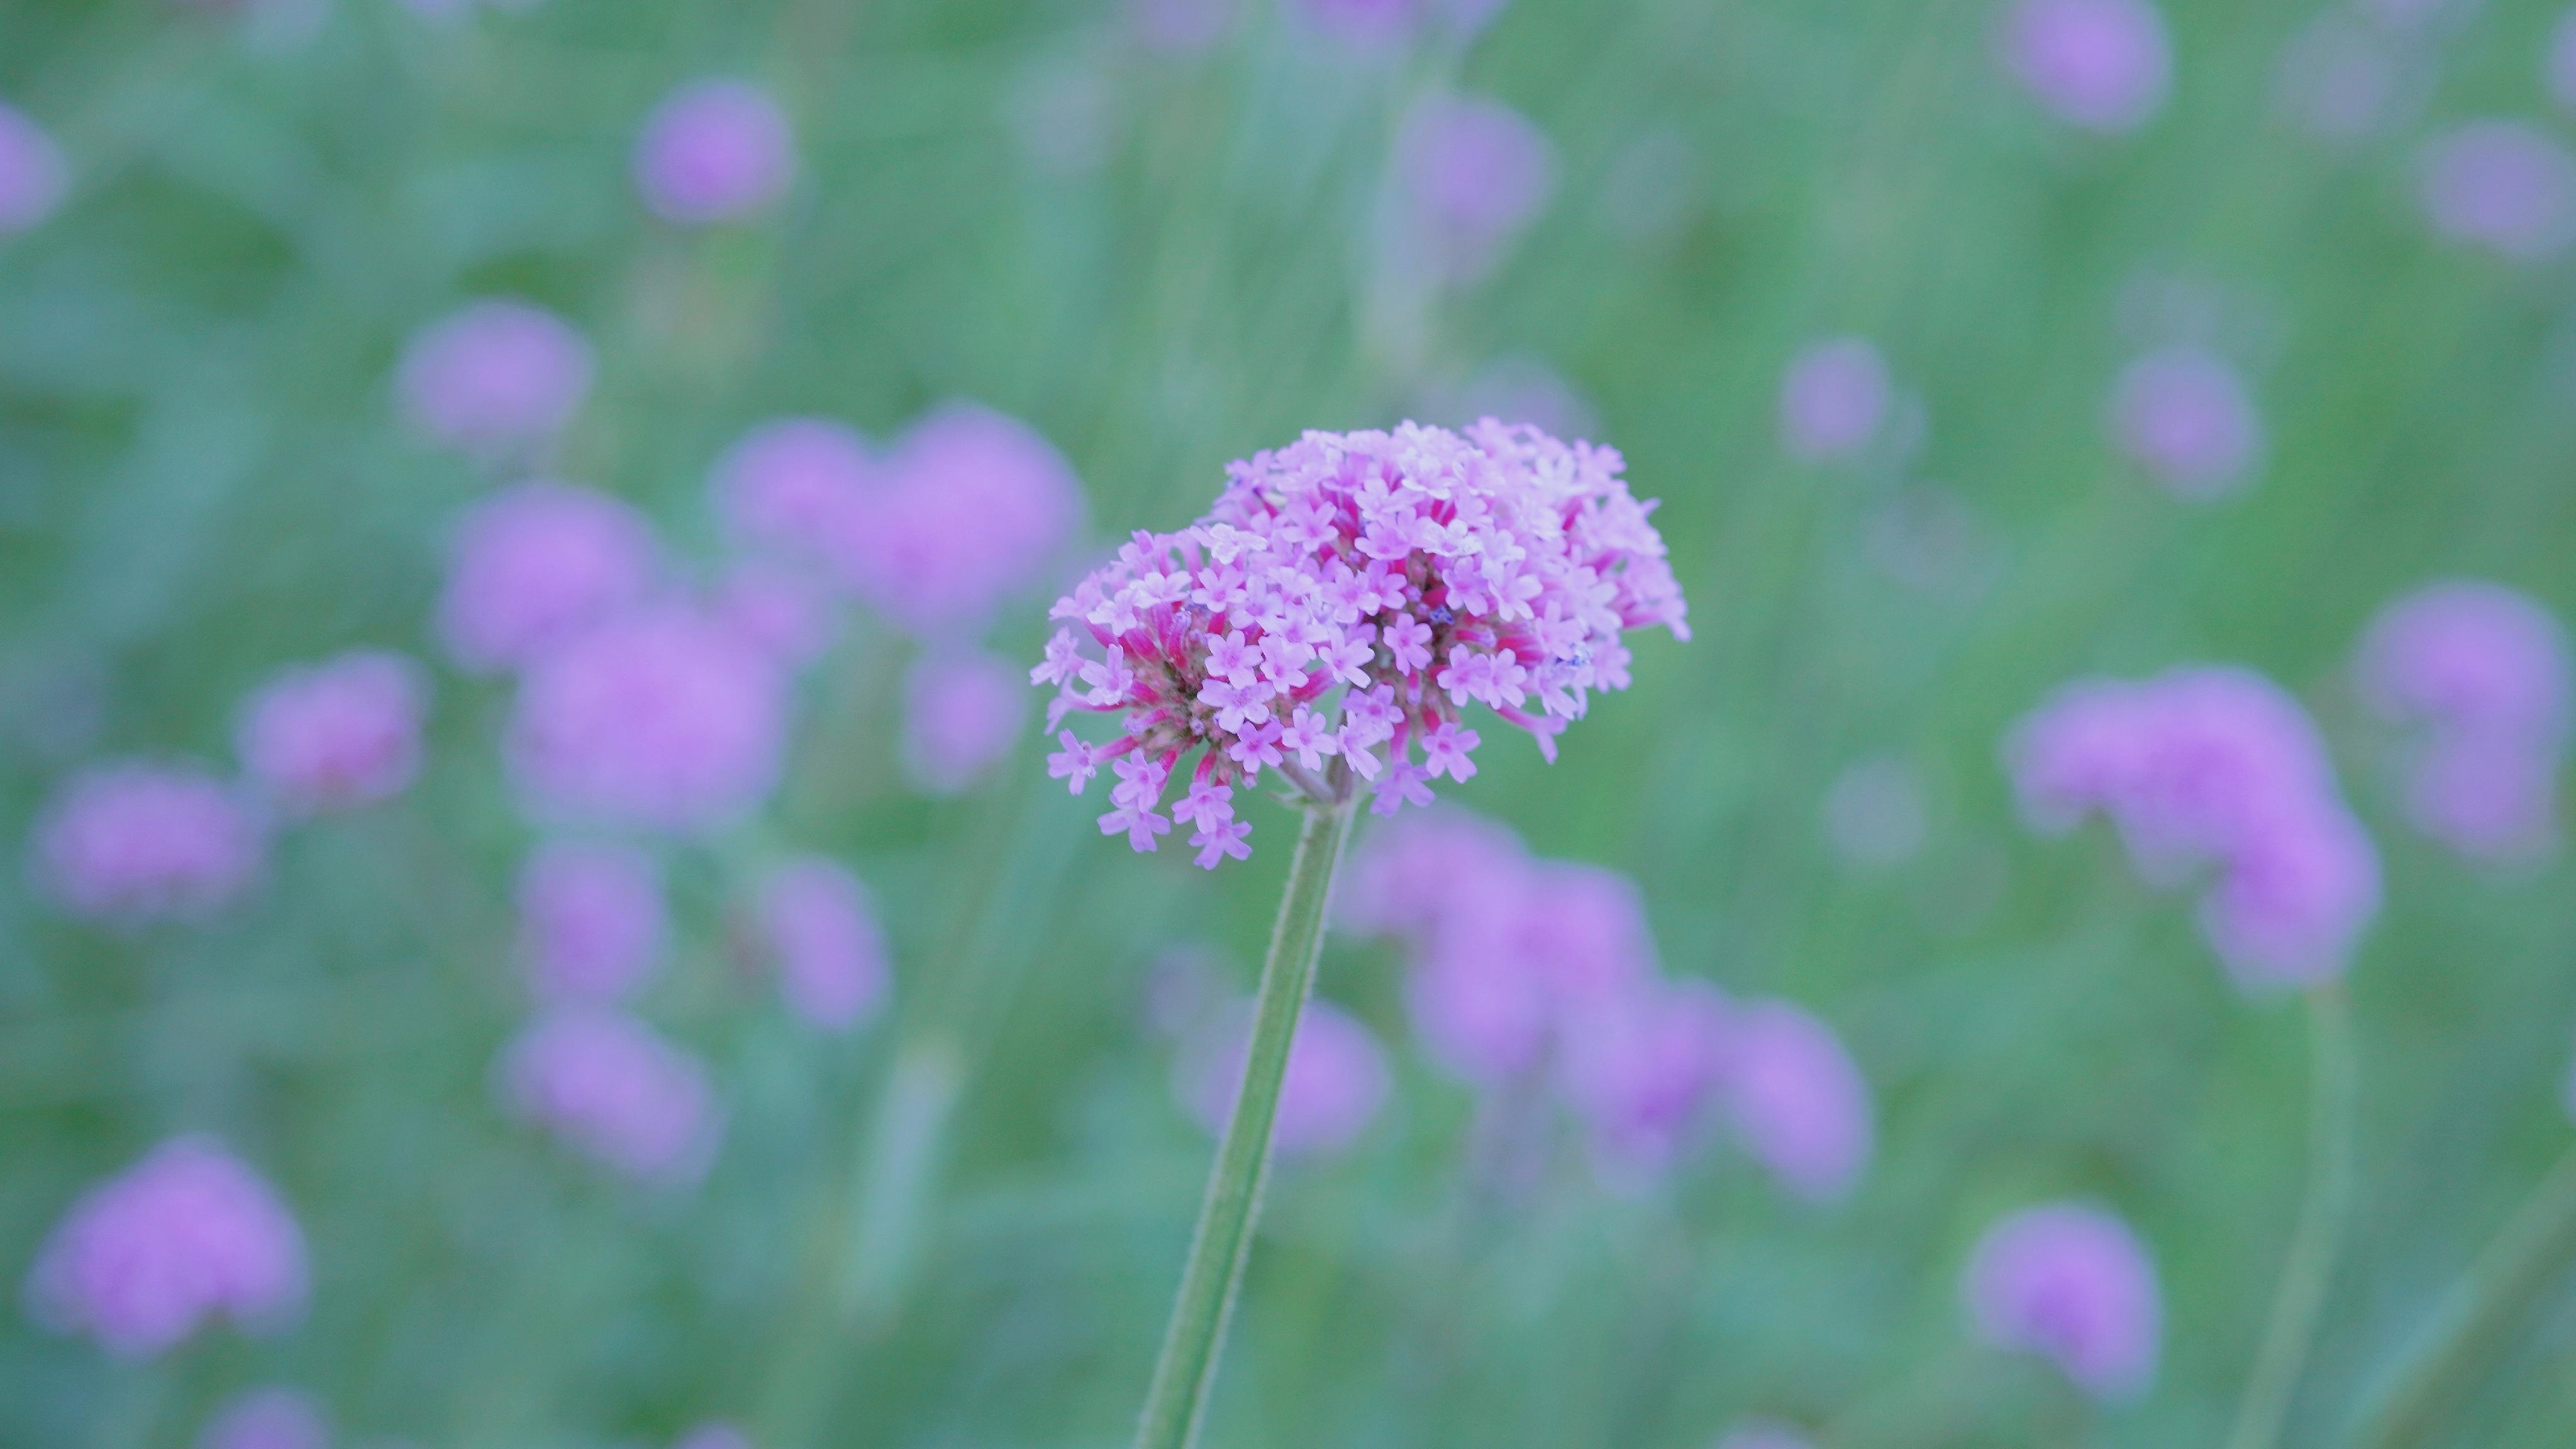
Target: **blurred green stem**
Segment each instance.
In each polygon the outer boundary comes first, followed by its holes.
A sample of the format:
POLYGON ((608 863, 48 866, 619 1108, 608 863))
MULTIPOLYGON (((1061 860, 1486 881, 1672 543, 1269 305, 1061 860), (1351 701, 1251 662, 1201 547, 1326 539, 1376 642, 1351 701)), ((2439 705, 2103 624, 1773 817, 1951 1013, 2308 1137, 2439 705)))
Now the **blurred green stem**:
POLYGON ((2451 1292, 2436 1319, 2393 1381, 2376 1396, 2351 1442, 2353 1449, 2396 1449, 2425 1442, 2442 1413, 2480 1367, 2492 1362, 2503 1338, 2563 1279, 2576 1256, 2576 1151, 2569 1152, 2539 1186, 2451 1292))
POLYGON ((2229 1449, 2268 1449, 2275 1444, 2305 1364, 2338 1251, 2353 1188, 2358 1086, 2350 1005, 2339 981, 2327 981, 2308 990, 2313 1092, 2311 1109, 2308 1184, 2267 1327, 2228 1442, 2229 1449))
POLYGON ((1140 1419, 1136 1449, 1188 1449, 1198 1433, 1230 1313, 1242 1281, 1269 1161, 1272 1127, 1299 1015, 1314 978, 1336 870, 1351 827, 1354 805, 1345 792, 1339 800, 1308 805, 1258 987, 1242 1084, 1213 1168, 1169 1325, 1140 1419))
POLYGON ((903 1045, 879 1099, 861 1174, 859 1199, 851 1230, 853 1248, 839 1293, 842 1316, 871 1331, 882 1326, 900 1303, 917 1251, 919 1229, 941 1171, 949 1121, 965 1079, 963 1051, 943 1034, 903 1045))

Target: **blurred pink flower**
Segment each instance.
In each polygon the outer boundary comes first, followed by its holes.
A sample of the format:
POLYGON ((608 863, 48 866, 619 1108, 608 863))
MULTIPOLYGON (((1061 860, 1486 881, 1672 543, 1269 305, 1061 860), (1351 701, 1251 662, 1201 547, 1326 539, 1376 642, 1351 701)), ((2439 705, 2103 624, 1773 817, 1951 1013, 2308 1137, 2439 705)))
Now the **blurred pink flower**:
POLYGON ((746 559, 729 569, 708 595, 708 609, 714 620, 738 639, 785 667, 808 665, 829 649, 836 624, 832 599, 821 586, 806 575, 765 559, 746 559))
POLYGON ((407 657, 385 651, 361 650, 275 675, 244 704, 237 730, 238 750, 247 773, 287 808, 307 815, 389 799, 409 788, 419 769, 427 687, 422 670, 407 657))
POLYGON ((1966 1271, 1962 1292, 1971 1329, 1990 1347, 2046 1356, 2079 1388, 2098 1399, 2119 1403, 2139 1398, 2153 1382, 2160 1348, 2162 1310, 2154 1266, 2128 1226, 2113 1214, 2081 1203, 2056 1203, 2023 1210, 2001 1220, 1982 1238, 1966 1271))
POLYGON ((2564 147, 2534 127, 2518 121, 2482 120, 2459 125, 2429 142, 2422 157, 2422 200, 2435 231, 2452 242, 2481 247, 2511 262, 2536 262, 2557 254, 2576 239, 2576 162, 2564 147))
POLYGON ((536 1017, 507 1047, 499 1065, 498 1086, 505 1104, 525 1121, 551 1131, 579 1151, 631 1180, 662 1185, 686 1184, 702 1176, 719 1143, 723 1123, 704 1069, 694 1057, 668 1044, 641 1023, 619 1012, 592 1008, 564 1008, 536 1017))
POLYGON ((1722 1084, 1725 1110, 1736 1139, 1790 1191, 1811 1201, 1830 1202, 1847 1196, 1871 1156, 1874 1143, 1873 1108, 1868 1085, 1839 1038, 1827 1024, 1785 1001, 1759 1001, 1737 1006, 1725 1020, 1726 1065, 1722 1084))
POLYGON ((473 452, 503 451, 548 439, 570 421, 589 391, 593 374, 592 348, 580 334, 550 311, 517 300, 489 299, 473 303, 420 331, 409 341, 399 364, 396 387, 404 413, 420 432, 435 442, 473 452))
POLYGON ((2459 580, 2426 585, 2389 604, 2372 622, 2356 652, 2355 679, 2364 704, 2387 722, 2421 729, 2411 763, 2407 808, 2418 827, 2455 850, 2478 857, 2511 858, 2546 850, 2556 838, 2555 779, 2570 727, 2571 671, 2569 640, 2555 617, 2528 596, 2493 583, 2459 580))
POLYGON ((739 542, 789 559, 823 564, 843 555, 870 526, 870 494, 881 482, 880 467, 863 435, 842 423, 822 418, 785 418, 763 423, 746 434, 717 462, 710 487, 728 532, 739 542))
POLYGON ((2551 31, 2544 63, 2544 79, 2549 94, 2562 110, 2576 114, 2576 8, 2572 8, 2562 15, 2551 31))
POLYGON ((62 153, 50 135, 27 115, 5 103, 0 103, 0 238, 29 231, 56 212, 69 190, 69 170, 62 153))
POLYGON ((899 439, 863 512, 864 525, 832 539, 843 579, 892 621, 920 635, 945 636, 973 630, 1005 596, 1032 586, 1082 526, 1083 502, 1079 481, 1064 459, 1044 437, 1015 419, 975 404, 951 402, 920 419, 899 439))
POLYGON ((2141 682, 2089 680, 2064 687, 2022 721, 2006 743, 2006 758, 2025 816, 2041 831, 2063 831, 2097 809, 2114 820, 2141 875, 2160 888, 2182 886, 2204 869, 2215 874, 2200 902, 2201 927, 2241 988, 2305 984, 2340 974, 2380 901, 2376 850, 2341 798, 2323 742, 2298 702, 2262 676, 2236 667, 2187 667, 2141 682))
POLYGON ((730 221, 770 207, 785 196, 796 174, 793 134, 788 117, 769 92, 737 79, 708 79, 685 84, 669 94, 646 119, 631 160, 634 179, 648 209, 667 222, 690 225, 730 221))
POLYGON ((2208 501, 2241 489, 2259 463, 2265 445, 2261 418, 2239 374, 2221 358, 2195 347, 2168 347, 2137 358, 2120 375, 2111 398, 2110 419, 2115 440, 2127 456, 2173 495, 2191 501, 2208 501))
POLYGON ((1890 406, 1892 389, 1889 372, 1876 346, 1861 337, 1836 337, 1810 342, 1793 358, 1785 374, 1778 403, 1778 423, 1782 446, 1793 456, 1809 463, 1846 460, 1860 455, 1878 435, 1890 406))
POLYGON ((846 1031, 873 1017, 882 1007, 890 983, 889 950, 865 885, 848 869, 821 857, 800 857, 770 870, 759 886, 754 923, 761 951, 779 972, 781 993, 796 1015, 826 1030, 846 1031))
POLYGON ((294 1389, 272 1386, 248 1390, 234 1396, 210 1418, 198 1436, 195 1449, 329 1449, 331 1434, 329 1417, 322 1404, 310 1394, 294 1389))
POLYGON ((2005 24, 2002 46, 2005 65, 2034 99, 2064 122, 2104 134, 2131 132, 2152 118, 2165 102, 2171 83, 2172 55, 2161 11, 2145 0, 2018 0, 2005 24))
MULTIPOLYGON (((1363 1023, 1330 1000, 1312 998, 1304 1005, 1292 1043, 1273 1125, 1272 1145, 1283 1158, 1309 1158, 1344 1151, 1364 1132, 1384 1103, 1390 1078, 1380 1044, 1363 1023)), ((1241 1085, 1250 1023, 1242 1009, 1225 1012, 1185 1047, 1174 1069, 1173 1094, 1189 1117, 1211 1135, 1221 1135, 1232 1114, 1241 1085)))
POLYGON ((631 993, 651 976, 661 957, 668 929, 660 873, 651 857, 631 847, 556 840, 540 846, 520 868, 517 885, 518 953, 535 995, 546 1003, 611 1003, 631 993))
POLYGON ((787 742, 787 686, 775 660, 750 648, 720 623, 687 608, 656 605, 625 614, 583 632, 538 659, 523 678, 505 744, 513 776, 536 814, 680 831, 703 830, 737 821, 764 800, 778 782, 787 742))
POLYGON ((1468 1080, 1491 1085, 1538 1070, 1561 1048, 1566 1033, 1589 1012, 1611 1008, 1650 986, 1657 969, 1654 947, 1633 885, 1612 871, 1561 863, 1522 862, 1506 874, 1461 881, 1437 927, 1421 947, 1405 993, 1415 1029, 1434 1058, 1468 1080))
POLYGON ((2381 31, 2337 9, 2321 13, 2295 36, 2283 54, 2276 82, 2277 101, 2286 117, 2309 138, 2330 144, 2359 141, 2387 125, 2408 93, 2404 51, 2381 31))
POLYGON ((41 1246, 26 1287, 28 1306, 40 1323, 56 1332, 86 1334, 116 1358, 141 1359, 169 1350, 218 1315, 249 1331, 274 1331, 300 1318, 307 1287, 305 1244, 300 1228, 270 1186, 211 1137, 192 1135, 168 1139, 124 1171, 90 1188, 74 1204, 41 1246))
POLYGON ((1708 1126, 1719 1088, 1731 1069, 1730 1007, 1716 988, 1702 981, 1670 982, 1648 976, 1589 1004, 1565 1024, 1557 1075, 1570 1105, 1589 1133, 1597 1170, 1615 1186, 1632 1186, 1666 1172, 1692 1148, 1708 1126))
POLYGON ((263 825, 232 787, 195 765, 126 760, 89 767, 58 786, 36 819, 28 855, 31 884, 65 913, 88 920, 119 924, 202 919, 241 899, 260 876, 267 848, 263 825))
POLYGON ((556 482, 522 484, 483 500, 466 513, 456 532, 449 570, 437 607, 438 633, 459 666, 482 671, 521 667, 591 624, 641 601, 653 586, 660 559, 651 525, 624 502, 601 493, 556 482))
POLYGON ((971 651, 928 655, 915 664, 907 678, 903 752, 910 777, 929 794, 952 795, 972 788, 1009 754, 1025 723, 1027 712, 1025 669, 992 655, 971 651))
POLYGON ((1441 95, 1418 101, 1404 119, 1396 142, 1395 175, 1413 240, 1424 249, 1425 259, 1445 279, 1466 284, 1481 280, 1497 268, 1507 248, 1540 216, 1555 188, 1555 148, 1542 131, 1510 106, 1488 99, 1441 95))

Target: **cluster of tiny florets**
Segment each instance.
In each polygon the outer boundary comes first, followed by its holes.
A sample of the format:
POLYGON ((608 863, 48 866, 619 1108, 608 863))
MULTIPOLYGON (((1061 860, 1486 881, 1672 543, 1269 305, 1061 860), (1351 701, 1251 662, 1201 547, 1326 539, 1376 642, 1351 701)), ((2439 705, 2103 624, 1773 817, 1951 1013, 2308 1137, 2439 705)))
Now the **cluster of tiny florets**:
POLYGON ((1053 608, 1061 626, 1031 679, 1059 687, 1048 728, 1076 709, 1119 716, 1122 733, 1100 746, 1061 729, 1049 771, 1077 793, 1106 766, 1116 777, 1101 827, 1147 852, 1181 820, 1204 867, 1248 855, 1249 822, 1235 820, 1232 793, 1269 769, 1318 799, 1357 785, 1375 789, 1377 814, 1430 801, 1430 780, 1472 778, 1480 737, 1463 716, 1470 702, 1533 734, 1551 759, 1556 734, 1585 711, 1590 693, 1629 684, 1624 630, 1660 624, 1687 639, 1686 609, 1646 503, 1629 495, 1616 451, 1486 419, 1461 434, 1407 423, 1391 432, 1309 433, 1292 446, 1231 465, 1229 483, 1206 518, 1175 534, 1140 533, 1053 608), (1181 800, 1162 814, 1163 796, 1194 753, 1181 800))

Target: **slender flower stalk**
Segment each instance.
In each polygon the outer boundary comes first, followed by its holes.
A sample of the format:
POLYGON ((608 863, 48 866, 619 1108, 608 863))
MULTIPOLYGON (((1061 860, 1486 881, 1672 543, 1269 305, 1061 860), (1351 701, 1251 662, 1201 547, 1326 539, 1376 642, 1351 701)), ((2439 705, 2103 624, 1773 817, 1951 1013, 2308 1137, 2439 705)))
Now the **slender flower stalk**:
POLYGON ((2576 1255, 2576 1150, 2572 1150, 2537 1188, 2451 1292, 2434 1323, 2388 1384, 2373 1398, 2358 1430, 2347 1442, 2354 1449, 2399 1449, 2429 1441, 2443 1414, 2481 1369, 2491 1364, 2504 1337, 2562 1282, 2576 1255))
POLYGON ((2276 1443, 2307 1358, 2338 1253, 2353 1191, 2358 1082, 2349 1002, 2339 982, 2330 980, 2308 989, 2312 1033, 2312 1097, 2307 1190, 2261 1347, 2228 1442, 2229 1449, 2267 1449, 2276 1443))
POLYGON ((1136 1449, 1185 1449, 1196 1440, 1228 1322, 1243 1279, 1270 1157, 1272 1128, 1300 1012, 1312 986, 1336 873, 1355 813, 1347 769, 1333 766, 1336 798, 1308 803, 1257 992, 1242 1084, 1212 1171, 1169 1325, 1140 1419, 1136 1449))

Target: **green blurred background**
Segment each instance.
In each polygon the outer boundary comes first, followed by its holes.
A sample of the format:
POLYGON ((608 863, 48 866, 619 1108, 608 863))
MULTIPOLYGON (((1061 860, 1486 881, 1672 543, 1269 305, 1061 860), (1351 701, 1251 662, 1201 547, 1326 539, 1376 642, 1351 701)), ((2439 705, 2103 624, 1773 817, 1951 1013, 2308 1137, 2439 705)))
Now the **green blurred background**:
MULTIPOLYGON (((1347 55, 1253 0, 1203 59, 1144 54, 1108 0, 552 1, 435 24, 389 0, 255 6, 12 0, 0 9, 0 92, 56 132, 78 179, 64 214, 0 248, 0 832, 17 841, 50 783, 103 753, 227 754, 234 702, 277 663, 370 643, 426 654, 445 526, 492 479, 407 435, 387 383, 403 339, 473 296, 523 294, 572 319, 599 347, 600 379, 558 469, 638 502, 684 547, 711 547, 706 469, 747 425, 783 412, 833 414, 883 438, 941 397, 978 397, 1047 433, 1082 474, 1097 535, 1186 523, 1237 457, 1314 428, 1385 425, 1505 360, 1561 375, 1656 498, 1698 637, 1639 639, 1635 690, 1600 702, 1550 768, 1515 736, 1453 798, 1513 824, 1539 853, 1612 865, 1640 881, 1668 970, 1803 1003, 1843 1031, 1877 1096, 1880 1152, 1848 1204, 1805 1208, 1723 1153, 1641 1200, 1605 1194, 1571 1158, 1511 1214, 1462 1220, 1455 1195, 1468 1092, 1408 1050, 1391 954, 1332 943, 1322 984, 1396 1044, 1397 1091, 1354 1152, 1278 1182, 1216 1400, 1211 1446, 1705 1446, 1742 1414, 1879 1426, 1829 1443, 2190 1445, 2219 1439, 2262 1326, 2304 1171, 2307 1047, 2299 1011, 2232 993, 2178 901, 2140 886, 2106 836, 2034 841, 2016 823, 1996 752, 2007 725, 2064 677, 2226 659, 2271 672, 2318 713, 2387 863, 2388 904, 2354 969, 2364 1106, 2358 1215, 2286 1443, 2325 1444, 2453 1276, 2563 1146, 2576 898, 2566 861, 2474 871, 2404 828, 2343 669, 2375 608, 2427 577, 2472 573, 2576 610, 2576 271, 2508 265, 2434 240, 2414 198, 2417 147, 2447 120, 2547 113, 2537 65, 2554 6, 2495 0, 2430 39, 2417 109, 2365 143, 2322 147, 2280 121, 2274 77, 2315 6, 2169 0, 2174 96, 2136 136, 2090 139, 2051 122, 1997 70, 1992 0, 1515 0, 1477 40, 1347 55), (1963 1347, 1954 1282, 1973 1237, 2002 1210, 2071 1193, 2116 1205, 2154 1250, 2170 1310, 2163 1375, 2143 1405, 2097 1414, 2037 1370, 1963 1347), (1434 300, 1411 337, 1375 295, 1370 246, 1397 116, 1441 85, 1507 99, 1559 148, 1553 203, 1492 279, 1434 300), (2102 402, 2155 296, 2188 296, 2253 358, 2270 459, 2245 495, 2196 509, 2147 486, 2105 441, 2102 402), (649 221, 627 182, 635 127, 670 86, 707 73, 757 77, 789 105, 805 172, 791 203, 758 224, 685 233, 649 221), (1808 338, 1876 338, 1922 424, 1914 444, 1858 468, 1793 464, 1773 425, 1781 369, 1808 338), (1856 867, 1830 848, 1821 803, 1846 770, 1879 759, 1921 782, 1926 834, 1904 860, 1856 867)), ((0 1318, 0 1443, 178 1445, 239 1386, 286 1381, 322 1395, 351 1443, 653 1446, 720 1416, 766 1447, 1121 1444, 1149 1367, 1211 1150, 1173 1104, 1140 997, 1158 956, 1205 942, 1247 988, 1286 860, 1286 816, 1262 805, 1254 860, 1210 875, 1118 847, 1022 757, 975 795, 924 802, 894 767, 902 641, 864 622, 808 681, 796 766, 769 829, 851 862, 878 893, 897 952, 897 1008, 856 1038, 820 1039, 756 1011, 722 957, 714 852, 675 869, 682 950, 652 1002, 657 1022, 710 1059, 732 1114, 723 1158, 694 1192, 623 1190, 499 1116, 487 1070, 522 1011, 509 966, 510 871, 529 840, 498 769, 499 690, 441 674, 425 779, 404 801, 290 835, 256 904, 206 928, 127 938, 63 923, 0 886, 0 1273, 15 1281, 69 1198, 174 1129, 213 1128, 278 1181, 311 1235, 317 1286, 303 1327, 271 1341, 218 1332, 143 1368, 0 1318), (880 1146, 905 1110, 942 1125, 910 1156, 880 1146)), ((2576 1441, 2576 1299, 2563 1295, 2458 1422, 2466 1444, 2576 1441)), ((1035 595, 991 636, 1024 660, 1045 635, 1035 595)))

